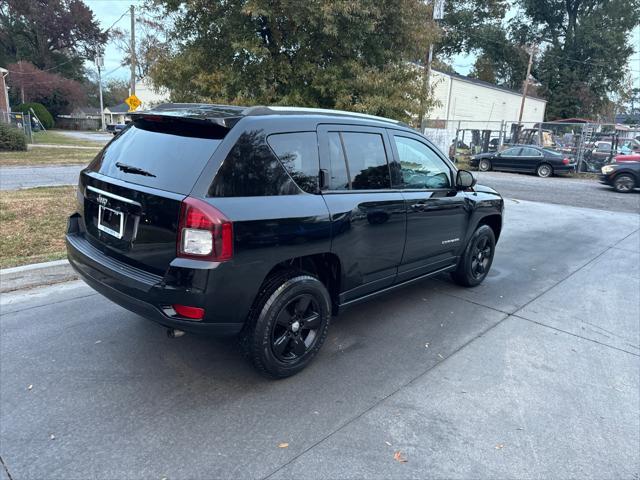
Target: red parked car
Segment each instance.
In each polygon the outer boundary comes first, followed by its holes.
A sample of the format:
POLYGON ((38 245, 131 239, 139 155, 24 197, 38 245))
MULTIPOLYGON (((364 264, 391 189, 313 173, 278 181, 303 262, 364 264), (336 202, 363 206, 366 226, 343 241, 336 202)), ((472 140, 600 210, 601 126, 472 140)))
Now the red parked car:
POLYGON ((615 163, 633 162, 637 162, 640 161, 640 153, 633 153, 631 154, 620 154, 615 156, 614 159, 615 163))

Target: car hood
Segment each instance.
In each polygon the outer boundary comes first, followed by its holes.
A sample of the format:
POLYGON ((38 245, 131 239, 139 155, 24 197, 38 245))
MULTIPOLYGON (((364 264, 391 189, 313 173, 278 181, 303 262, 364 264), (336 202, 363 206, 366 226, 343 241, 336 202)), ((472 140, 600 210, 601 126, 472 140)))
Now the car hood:
POLYGON ((487 193, 496 195, 500 196, 499 192, 492 188, 484 185, 478 184, 476 184, 473 188, 476 192, 487 193))

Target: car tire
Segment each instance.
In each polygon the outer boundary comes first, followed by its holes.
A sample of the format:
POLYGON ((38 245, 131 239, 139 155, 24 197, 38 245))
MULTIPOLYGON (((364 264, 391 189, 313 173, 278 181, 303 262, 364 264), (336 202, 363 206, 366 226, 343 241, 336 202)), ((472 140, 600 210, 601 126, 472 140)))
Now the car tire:
POLYGON ((491 163, 489 160, 485 159, 481 159, 478 164, 478 170, 481 171, 485 172, 491 170, 491 163))
POLYGON ((620 193, 628 193, 632 191, 635 187, 635 178, 628 174, 623 173, 616 176, 613 181, 613 186, 616 191, 620 193))
POLYGON ((538 176, 542 178, 547 178, 553 175, 553 170, 552 166, 547 163, 542 163, 537 167, 536 172, 537 176, 538 176))
POLYGON ((491 267, 495 251, 495 235, 490 226, 482 225, 475 230, 468 243, 455 271, 451 273, 452 279, 458 284, 467 287, 473 287, 479 285, 486 277, 491 267))
POLYGON ((266 281, 252 308, 240 338, 240 342, 243 352, 261 374, 269 378, 286 378, 299 372, 311 363, 326 339, 331 315, 331 299, 328 291, 322 282, 309 274, 293 271, 284 271, 272 276, 266 281))

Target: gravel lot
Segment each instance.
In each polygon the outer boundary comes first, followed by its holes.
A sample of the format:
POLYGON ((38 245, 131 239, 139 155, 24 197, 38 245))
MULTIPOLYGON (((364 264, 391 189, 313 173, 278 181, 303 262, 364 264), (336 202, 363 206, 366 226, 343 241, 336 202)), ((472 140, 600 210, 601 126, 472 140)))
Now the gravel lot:
POLYGON ((559 176, 547 178, 540 178, 534 175, 497 172, 477 172, 473 172, 479 183, 489 186, 497 190, 506 198, 513 198, 517 199, 614 211, 638 213, 640 209, 640 188, 633 192, 625 194, 615 192, 611 187, 601 184, 595 179, 572 178, 565 176, 559 176))
POLYGON ((483 285, 473 289, 458 288, 445 277, 425 281, 343 312, 333 323, 325 346, 312 366, 294 378, 273 382, 259 377, 239 355, 231 342, 190 335, 171 341, 158 326, 120 308, 77 282, 0 296, 0 479, 46 479, 376 478, 638 478, 640 469, 640 325, 640 278, 640 215, 507 199, 506 222, 491 273, 483 285))

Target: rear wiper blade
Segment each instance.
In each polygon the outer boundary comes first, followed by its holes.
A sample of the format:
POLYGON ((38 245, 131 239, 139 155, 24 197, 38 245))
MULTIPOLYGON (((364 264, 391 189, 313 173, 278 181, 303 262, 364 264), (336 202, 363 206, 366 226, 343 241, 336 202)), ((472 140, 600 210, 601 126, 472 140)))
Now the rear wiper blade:
POLYGON ((137 174, 145 176, 153 177, 157 176, 143 169, 118 162, 116 162, 115 166, 126 173, 137 174))

